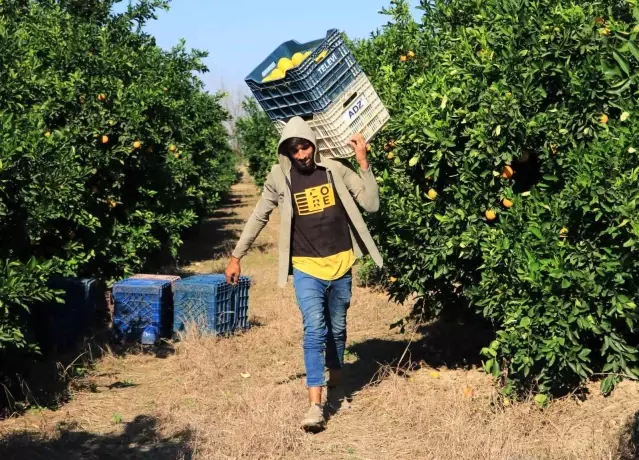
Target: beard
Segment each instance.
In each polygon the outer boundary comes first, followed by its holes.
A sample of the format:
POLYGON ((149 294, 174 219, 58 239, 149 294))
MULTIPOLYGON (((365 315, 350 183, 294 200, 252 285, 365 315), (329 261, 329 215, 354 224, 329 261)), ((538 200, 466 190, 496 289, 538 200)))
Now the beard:
POLYGON ((302 162, 294 159, 292 161, 294 165, 298 171, 304 173, 308 173, 312 172, 315 168, 315 164, 313 160, 313 159, 312 155, 306 162, 302 162))

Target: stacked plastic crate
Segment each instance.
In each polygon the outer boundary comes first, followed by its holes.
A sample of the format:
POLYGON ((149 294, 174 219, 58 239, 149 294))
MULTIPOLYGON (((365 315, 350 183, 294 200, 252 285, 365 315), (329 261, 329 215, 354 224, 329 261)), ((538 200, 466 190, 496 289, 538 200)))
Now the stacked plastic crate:
POLYGON ((224 276, 219 274, 199 275, 186 278, 175 283, 174 290, 174 321, 173 332, 177 336, 193 326, 199 331, 221 335, 233 332, 235 307, 233 294, 236 287, 227 283, 224 276))
POLYGON ((353 150, 346 145, 352 134, 361 133, 368 142, 377 134, 390 118, 388 112, 368 79, 346 45, 339 31, 332 29, 327 32, 326 38, 302 44, 296 41, 285 42, 269 55, 245 80, 258 102, 280 132, 291 117, 302 116, 316 132, 318 139, 317 146, 320 154, 328 157, 345 158, 353 155, 353 150), (290 57, 293 63, 291 68, 290 57))
POLYGON ((64 303, 50 302, 44 302, 33 305, 29 317, 38 342, 44 354, 72 349, 89 331, 101 298, 100 283, 94 279, 84 278, 52 278, 48 283, 48 287, 61 292, 61 298, 64 303))
POLYGON ((113 327, 116 339, 123 341, 140 341, 144 344, 154 344, 162 337, 170 337, 172 327, 173 307, 171 288, 171 281, 164 279, 129 278, 114 284, 112 291, 114 303, 114 312, 113 327))

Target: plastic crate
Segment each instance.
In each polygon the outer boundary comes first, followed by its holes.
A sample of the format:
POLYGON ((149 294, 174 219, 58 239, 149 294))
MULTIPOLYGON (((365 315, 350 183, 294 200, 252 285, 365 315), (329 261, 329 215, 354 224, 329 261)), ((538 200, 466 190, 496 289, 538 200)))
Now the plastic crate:
POLYGON ((44 302, 33 305, 29 316, 36 339, 45 354, 54 351, 64 351, 75 346, 78 342, 89 330, 101 298, 98 286, 101 286, 95 279, 85 278, 56 278, 50 280, 47 284, 49 288, 63 291, 62 298, 65 303, 49 302, 44 302))
POLYGON ((302 44, 293 40, 283 43, 246 77, 245 81, 260 105, 271 120, 286 120, 296 116, 302 116, 326 110, 329 106, 363 71, 344 42, 340 32, 334 28, 327 32, 326 38, 302 44), (311 54, 298 67, 288 70, 284 78, 262 83, 263 78, 275 68, 279 59, 292 56, 296 52, 311 51, 311 54), (325 58, 319 57, 326 50, 325 58))
POLYGON ((132 279, 140 279, 163 280, 168 281, 173 284, 181 279, 181 276, 169 275, 147 274, 137 274, 130 277, 132 279))
POLYGON ((173 313, 173 305, 171 291, 171 284, 168 280, 141 279, 129 278, 113 285, 114 313, 113 326, 116 338, 122 341, 141 340, 143 336, 150 337, 155 337, 155 342, 160 336, 169 337, 171 332, 173 313))
POLYGON ((234 312, 233 295, 234 287, 226 283, 224 275, 213 274, 209 275, 198 275, 183 279, 174 284, 174 324, 173 331, 176 335, 186 330, 189 325, 194 325, 204 332, 220 335, 229 333, 233 331, 233 322, 234 312))
POLYGON ((249 277, 244 276, 240 276, 238 283, 233 290, 234 309, 233 330, 238 330, 236 329, 244 330, 249 328, 249 318, 248 314, 249 302, 249 293, 252 283, 249 277))
MULTIPOLYGON (((327 111, 313 115, 307 122, 317 135, 317 147, 320 154, 326 157, 339 158, 347 158, 354 155, 354 151, 347 143, 351 136, 356 133, 360 132, 369 143, 390 119, 389 113, 365 74, 361 74, 353 83, 327 111)), ((285 125, 284 121, 276 121, 275 126, 281 135, 285 125)))

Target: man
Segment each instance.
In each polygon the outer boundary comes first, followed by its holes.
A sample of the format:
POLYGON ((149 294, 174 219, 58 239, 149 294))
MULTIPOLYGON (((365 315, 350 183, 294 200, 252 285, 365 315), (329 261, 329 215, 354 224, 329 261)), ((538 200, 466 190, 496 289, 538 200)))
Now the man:
POLYGON ((324 429, 325 421, 322 400, 322 387, 328 386, 328 401, 344 402, 344 391, 340 384, 346 338, 346 314, 350 304, 352 280, 351 270, 356 258, 368 253, 381 268, 382 259, 365 224, 357 205, 369 212, 376 212, 379 207, 378 185, 367 161, 367 147, 362 134, 355 134, 349 141, 360 169, 359 175, 346 161, 322 158, 317 151, 316 135, 306 122, 297 116, 289 121, 283 131, 278 147, 279 164, 273 167, 264 185, 262 196, 246 225, 226 270, 227 282, 235 284, 241 274, 240 261, 267 223, 272 210, 278 205, 281 216, 281 225, 279 243, 279 286, 284 287, 292 274, 298 304, 303 318, 304 334, 303 347, 310 407, 301 425, 306 431, 315 432, 324 429), (324 377, 325 366, 329 371, 328 385, 324 377))

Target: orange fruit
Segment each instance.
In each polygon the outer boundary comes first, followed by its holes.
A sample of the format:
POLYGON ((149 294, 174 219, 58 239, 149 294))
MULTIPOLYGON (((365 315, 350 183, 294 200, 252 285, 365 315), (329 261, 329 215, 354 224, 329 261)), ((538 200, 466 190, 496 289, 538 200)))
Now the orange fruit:
POLYGON ((400 55, 400 60, 401 62, 405 62, 407 61, 407 57, 406 55, 402 55, 401 57, 400 55))
POLYGON ((111 199, 108 203, 111 208, 115 208, 117 206, 117 202, 115 200, 111 199))
POLYGON ((610 34, 610 29, 606 28, 600 30, 600 34, 604 36, 609 36, 610 34))
POLYGON ((176 159, 180 157, 180 154, 176 152, 175 154, 174 152, 174 156, 176 159))
POLYGON ((389 280, 391 283, 395 283, 397 280, 397 278, 391 276, 389 279, 389 280))
POLYGON ((412 50, 407 53, 408 55, 408 57, 413 58, 415 57, 415 54, 412 50))
POLYGON ((514 203, 510 200, 506 198, 505 197, 502 203, 506 208, 510 208, 512 207, 514 203))
POLYGON ((135 149, 139 149, 141 146, 142 145, 140 141, 135 141, 133 144, 133 148, 135 149))
POLYGON ((176 146, 172 144, 169 148, 170 152, 174 152, 178 149, 177 148, 176 146))
POLYGON ((485 217, 490 221, 494 221, 496 218, 496 214, 494 210, 490 209, 489 209, 485 211, 485 217))
POLYGON ((101 143, 103 144, 107 144, 109 141, 109 137, 107 135, 103 135, 101 138, 101 143))
POLYGON ((609 118, 608 118, 607 114, 602 114, 600 120, 601 123, 603 124, 607 124, 609 118))
POLYGON ((429 199, 434 200, 437 198, 438 194, 434 189, 430 189, 427 194, 429 199))
POLYGON ((46 132, 44 135, 46 136, 44 137, 48 137, 47 138, 51 136, 51 133, 50 132, 46 132))
POLYGON ((560 237, 565 238, 568 236, 568 229, 565 227, 563 227, 560 231, 560 237))
POLYGON ((391 160, 395 157, 394 156, 393 152, 389 152, 391 153, 388 153, 387 157, 390 161, 391 160))
POLYGON ((98 101, 103 102, 106 100, 106 95, 104 94, 99 94, 98 97, 98 101))
POLYGON ((508 165, 507 165, 503 167, 502 172, 502 177, 506 179, 509 179, 513 177, 514 171, 512 167, 508 165))

